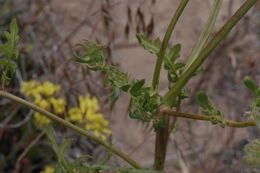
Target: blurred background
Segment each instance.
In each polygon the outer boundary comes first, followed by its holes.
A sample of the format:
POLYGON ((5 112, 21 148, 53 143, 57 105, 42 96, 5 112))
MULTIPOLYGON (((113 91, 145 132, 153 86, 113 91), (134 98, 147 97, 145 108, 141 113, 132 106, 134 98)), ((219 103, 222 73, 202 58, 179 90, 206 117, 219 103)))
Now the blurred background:
MULTIPOLYGON (((70 103, 76 105, 76 96, 88 94, 98 99, 100 111, 108 122, 113 135, 113 143, 146 167, 151 167, 153 163, 155 133, 141 123, 129 118, 127 114, 129 99, 127 94, 123 94, 115 105, 110 105, 107 98, 111 91, 103 83, 104 76, 100 73, 89 72, 84 65, 76 63, 72 60, 73 52, 78 49, 77 43, 82 43, 86 40, 98 42, 105 47, 108 61, 138 79, 145 78, 147 86, 151 84, 152 76, 156 58, 145 51, 138 43, 135 34, 141 32, 153 37, 158 36, 162 39, 171 18, 181 0, 99 0, 75 0, 71 1, 57 0, 0 0, 0 42, 4 42, 3 31, 7 30, 11 19, 16 17, 18 21, 20 37, 19 49, 20 53, 16 79, 5 89, 24 98, 20 88, 23 82, 31 80, 44 81, 50 81, 61 86, 63 95, 70 103)), ((244 113, 250 109, 251 96, 243 84, 243 77, 250 74, 259 84, 260 78, 260 1, 239 23, 205 63, 203 74, 195 77, 187 85, 192 88, 190 98, 184 101, 181 111, 199 113, 198 105, 195 98, 196 92, 200 90, 206 91, 219 108, 223 111, 226 118, 237 120, 246 120, 244 113)), ((178 125, 175 133, 171 135, 168 147, 166 172, 195 173, 221 173, 253 172, 245 162, 243 149, 249 140, 260 136, 259 130, 253 127, 241 129, 225 128, 214 126, 206 122, 196 122, 184 119, 178 119, 178 125)), ((14 103, 0 99, 0 172, 7 173, 31 172, 36 173, 43 171, 47 165, 52 165, 56 160, 55 156, 47 139, 33 123, 31 111, 14 103), (34 146, 27 152, 23 152, 32 144, 34 146)), ((182 43, 181 57, 184 63, 189 55, 207 19, 212 4, 211 0, 198 0, 189 2, 175 29, 171 40, 171 44, 182 43)), ((105 149, 65 128, 60 126, 55 127, 55 132, 58 141, 64 138, 73 138, 73 144, 68 152, 67 157, 72 159, 83 154, 93 156, 88 162, 93 163, 99 163, 107 154, 105 149)), ((224 0, 214 31, 218 31, 244 1, 240 0, 224 0)), ((162 95, 168 90, 167 72, 162 71, 159 91, 162 95)), ((114 165, 129 166, 118 157, 112 156, 108 163, 114 165)))

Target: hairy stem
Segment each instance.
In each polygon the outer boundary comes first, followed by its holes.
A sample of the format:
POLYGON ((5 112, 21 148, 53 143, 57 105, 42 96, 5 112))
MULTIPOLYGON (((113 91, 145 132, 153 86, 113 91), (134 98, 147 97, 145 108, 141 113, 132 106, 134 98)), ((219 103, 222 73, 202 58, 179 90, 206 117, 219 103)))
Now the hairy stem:
POLYGON ((166 106, 170 107, 174 104, 174 100, 175 100, 178 94, 185 85, 187 83, 194 73, 202 64, 210 54, 220 43, 227 35, 231 30, 247 12, 257 1, 258 0, 247 0, 237 11, 226 23, 222 28, 212 39, 207 45, 201 52, 198 57, 186 71, 187 72, 183 73, 179 79, 171 89, 166 94, 164 97, 164 102, 166 106))
POLYGON ((0 93, 0 97, 6 98, 29 108, 44 115, 52 120, 65 126, 84 136, 100 145, 104 146, 104 147, 112 152, 117 155, 128 163, 135 168, 140 169, 141 169, 141 166, 127 155, 117 148, 112 146, 111 145, 96 137, 90 134, 85 130, 81 128, 80 128, 73 124, 41 108, 23 99, 12 94, 1 90, 0 93))
MULTIPOLYGON (((167 48, 173 31, 177 22, 181 15, 189 0, 182 0, 169 25, 166 32, 159 52, 154 72, 152 84, 153 88, 158 88, 159 80, 160 76, 161 68, 165 54, 167 48)), ((169 117, 165 117, 166 126, 157 131, 156 134, 155 152, 154 161, 154 169, 159 170, 163 170, 166 155, 167 147, 170 122, 170 121, 169 117)))
MULTIPOLYGON (((182 118, 186 118, 195 120, 210 121, 210 116, 205 115, 201 115, 188 113, 178 112, 168 109, 162 109, 161 112, 162 114, 170 116, 178 117, 182 118)), ((236 128, 240 128, 252 126, 254 126, 257 124, 253 121, 247 121, 241 122, 225 119, 224 118, 224 122, 226 126, 236 128)))

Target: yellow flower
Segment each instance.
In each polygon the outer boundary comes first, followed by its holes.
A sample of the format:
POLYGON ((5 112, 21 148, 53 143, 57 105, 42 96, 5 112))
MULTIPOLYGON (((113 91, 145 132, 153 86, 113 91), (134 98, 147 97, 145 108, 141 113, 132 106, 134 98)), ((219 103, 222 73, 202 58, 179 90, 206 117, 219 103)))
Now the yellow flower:
POLYGON ((94 97, 92 98, 88 96, 79 96, 79 103, 81 111, 84 113, 89 110, 91 110, 95 112, 99 110, 100 109, 99 106, 97 99, 94 97))
POLYGON ((83 121, 83 115, 80 109, 76 107, 70 109, 68 114, 69 118, 68 118, 70 121, 79 122, 79 123, 83 121))
POLYGON ((39 126, 42 126, 47 125, 51 123, 51 120, 45 116, 37 112, 35 112, 34 115, 34 119, 39 126))
POLYGON ((32 81, 24 82, 22 83, 21 90, 24 94, 28 96, 32 96, 33 94, 33 90, 34 92, 35 87, 37 87, 37 82, 34 80, 30 80, 32 81))
POLYGON ((39 100, 35 100, 35 104, 40 107, 46 110, 48 110, 50 106, 49 102, 47 100, 43 99, 37 99, 39 100))
POLYGON ((79 124, 84 125, 86 130, 91 131, 94 135, 102 140, 106 140, 109 135, 110 137, 111 133, 111 132, 108 126, 110 126, 109 125, 108 121, 104 119, 103 114, 99 113, 100 109, 97 98, 93 97, 91 99, 91 97, 87 95, 88 96, 79 96, 78 101, 79 99, 79 107, 74 107, 69 110, 68 118, 69 120, 79 124))
POLYGON ((53 108, 55 113, 60 114, 64 113, 65 109, 66 103, 64 99, 65 98, 55 98, 51 97, 49 100, 52 105, 53 108))
POLYGON ((54 173, 54 168, 51 166, 46 166, 43 171, 39 172, 42 173, 54 173))
POLYGON ((58 85, 56 85, 48 81, 46 81, 42 83, 42 94, 45 94, 47 96, 51 96, 57 92, 61 91, 60 90, 60 86, 58 85))
MULTIPOLYGON (((54 95, 55 94, 60 91, 60 86, 55 84, 48 81, 46 81, 42 83, 40 83, 34 80, 29 81, 25 82, 22 85, 21 90, 25 95, 31 98, 36 105, 50 112, 53 107, 53 111, 58 114, 64 113, 66 104, 64 98, 55 98, 54 95)), ((35 120, 40 126, 45 125, 51 123, 50 119, 36 112, 35 115, 35 120)))

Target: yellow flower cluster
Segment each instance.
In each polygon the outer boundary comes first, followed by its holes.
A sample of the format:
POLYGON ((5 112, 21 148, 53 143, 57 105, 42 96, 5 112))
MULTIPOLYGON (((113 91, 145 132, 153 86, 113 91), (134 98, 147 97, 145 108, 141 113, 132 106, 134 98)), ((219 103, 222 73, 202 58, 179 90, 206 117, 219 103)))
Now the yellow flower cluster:
MULTIPOLYGON (((68 120, 77 124, 83 125, 86 130, 90 131, 97 137, 105 141, 111 134, 108 121, 104 119, 103 115, 100 112, 100 107, 97 98, 88 96, 79 96, 78 98, 79 106, 70 108, 68 114, 67 120, 68 120)), ((66 101, 62 98, 57 98, 56 96, 60 90, 60 86, 47 81, 40 83, 36 81, 32 80, 33 81, 24 82, 21 89, 24 94, 29 97, 32 98, 34 103, 38 106, 44 109, 49 111, 53 111, 57 114, 65 114, 66 101)), ((35 112, 34 118, 37 123, 41 126, 51 123, 51 120, 37 112, 35 112)))
POLYGON ((43 171, 39 172, 42 173, 54 173, 54 168, 51 166, 46 166, 43 171))
POLYGON ((108 126, 110 126, 109 125, 108 121, 104 119, 102 114, 98 112, 100 111, 100 110, 99 106, 98 101, 95 97, 85 96, 79 96, 78 101, 79 101, 79 105, 78 107, 74 107, 70 109, 68 114, 68 118, 70 121, 78 123, 84 125, 85 129, 91 131, 97 137, 103 140, 104 140, 108 139, 106 138, 111 135, 111 132, 108 126))
MULTIPOLYGON (((26 82, 25 81, 22 85, 21 91, 28 97, 32 98, 34 103, 38 106, 44 109, 49 111, 53 110, 56 114, 61 114, 65 112, 65 108, 66 104, 64 98, 56 98, 55 96, 60 90, 60 86, 47 81, 40 83, 34 80, 26 82)), ((35 112, 35 116, 34 117, 36 122, 40 125, 45 125, 51 123, 51 120, 37 112, 35 112)))

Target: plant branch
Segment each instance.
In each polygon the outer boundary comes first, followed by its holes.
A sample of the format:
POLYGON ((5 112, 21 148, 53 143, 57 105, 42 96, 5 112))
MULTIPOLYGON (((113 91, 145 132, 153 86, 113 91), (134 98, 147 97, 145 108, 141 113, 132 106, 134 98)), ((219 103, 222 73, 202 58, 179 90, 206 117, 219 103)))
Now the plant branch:
POLYGON ((174 104, 174 100, 176 99, 178 94, 185 85, 189 80, 194 73, 202 64, 210 54, 220 43, 227 35, 231 30, 240 20, 247 12, 257 1, 258 0, 247 0, 237 11, 226 23, 222 28, 212 39, 207 45, 201 52, 198 57, 193 63, 186 71, 187 72, 183 73, 179 79, 171 89, 168 91, 164 97, 164 101, 166 106, 170 107, 174 104))
MULTIPOLYGON (((204 115, 194 114, 188 113, 178 112, 168 109, 162 109, 160 112, 164 115, 173 116, 175 117, 186 118, 195 120, 210 121, 210 116, 204 115)), ((253 121, 247 121, 241 122, 225 119, 224 120, 225 125, 229 127, 240 128, 252 126, 254 126, 257 124, 253 121)))
MULTIPOLYGON (((154 72, 152 85, 153 87, 158 89, 161 68, 165 54, 167 48, 173 31, 177 22, 181 15, 189 0, 182 0, 171 21, 164 36, 162 44, 159 51, 157 60, 154 72)), ((168 139, 169 135, 170 121, 169 117, 163 117, 165 122, 165 127, 159 129, 156 133, 155 151, 154 158, 154 169, 157 170, 163 170, 166 156, 167 147, 168 139)))
POLYGON ((28 153, 40 140, 45 134, 45 132, 42 132, 38 135, 37 135, 35 139, 29 143, 29 144, 18 158, 15 165, 15 172, 18 173, 20 169, 20 164, 22 160, 28 153))
POLYGON ((209 16, 207 20, 206 26, 203 31, 200 35, 200 36, 191 53, 191 54, 188 59, 185 65, 183 73, 184 72, 193 64, 193 63, 199 55, 201 51, 205 45, 208 39, 212 32, 214 26, 222 4, 222 0, 214 0, 214 4, 212 5, 212 9, 209 16))
POLYGON ((157 87, 158 89, 158 86, 160 75, 161 68, 165 53, 169 43, 169 41, 171 37, 173 31, 177 22, 181 15, 184 9, 189 1, 190 0, 182 0, 182 1, 179 6, 172 19, 168 27, 163 39, 162 45, 161 45, 157 60, 154 72, 152 85, 155 89, 157 87))
POLYGON ((135 161, 129 157, 127 155, 117 148, 114 147, 100 139, 90 134, 85 130, 81 128, 80 128, 73 124, 59 117, 54 114, 47 111, 27 101, 8 92, 1 90, 0 91, 0 97, 6 98, 18 103, 31 109, 44 115, 54 121, 58 123, 62 124, 67 127, 86 137, 91 140, 103 146, 107 149, 114 153, 127 162, 132 166, 135 168, 140 169, 142 169, 140 165, 135 161))

